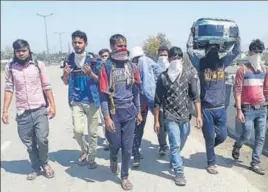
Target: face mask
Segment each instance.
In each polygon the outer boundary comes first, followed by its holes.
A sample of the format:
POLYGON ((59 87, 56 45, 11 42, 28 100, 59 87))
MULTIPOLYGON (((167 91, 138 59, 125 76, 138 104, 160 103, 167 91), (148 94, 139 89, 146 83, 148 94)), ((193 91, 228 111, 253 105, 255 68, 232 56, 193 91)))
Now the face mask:
POLYGON ((29 56, 27 59, 23 60, 19 59, 16 57, 15 56, 15 60, 18 64, 23 65, 27 64, 29 62, 31 58, 29 56))
POLYGON ((255 71, 262 71, 262 67, 261 66, 264 62, 260 59, 262 59, 262 55, 260 54, 253 54, 255 55, 248 56, 247 59, 250 63, 252 67, 253 67, 255 71))
POLYGON ((170 63, 169 67, 168 68, 168 72, 167 72, 169 77, 172 82, 174 82, 179 75, 181 74, 183 66, 183 60, 181 59, 179 60, 175 60, 171 62, 170 63))
POLYGON ((209 50, 206 55, 206 64, 208 67, 209 68, 213 70, 219 67, 220 63, 220 59, 219 57, 218 50, 215 48, 213 48, 209 50))
POLYGON ((162 67, 165 71, 169 66, 168 57, 166 56, 159 56, 158 58, 158 62, 157 62, 161 67, 162 65, 162 67))

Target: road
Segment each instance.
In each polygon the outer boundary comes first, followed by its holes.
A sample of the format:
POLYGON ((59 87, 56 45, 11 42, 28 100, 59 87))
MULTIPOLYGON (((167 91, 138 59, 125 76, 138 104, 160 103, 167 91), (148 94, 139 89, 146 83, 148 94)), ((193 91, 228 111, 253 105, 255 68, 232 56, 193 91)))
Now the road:
MULTIPOLYGON (((119 184, 119 178, 112 175, 109 169, 109 152, 102 150, 102 141, 103 135, 101 126, 99 130, 100 139, 97 154, 97 158, 98 168, 94 170, 89 170, 85 167, 79 167, 74 162, 79 156, 78 146, 73 137, 71 118, 71 112, 67 103, 67 87, 62 84, 60 78, 61 69, 57 66, 47 67, 52 84, 57 107, 57 115, 54 119, 50 121, 50 133, 49 138, 51 163, 56 173, 55 178, 49 180, 41 176, 34 181, 26 181, 25 176, 30 170, 26 149, 19 139, 16 126, 15 117, 15 106, 13 101, 10 110, 10 125, 4 125, 1 122, 1 191, 6 192, 15 192, 19 191, 28 192, 84 192, 89 191, 98 192, 113 191, 117 192, 122 190, 119 184)), ((250 163, 251 149, 245 145, 242 151, 242 162, 236 163, 231 158, 231 152, 233 140, 228 138, 226 142, 217 148, 217 156, 219 175, 210 175, 205 171, 206 163, 206 157, 204 143, 200 130, 196 130, 192 125, 192 130, 182 154, 184 158, 185 172, 187 183, 186 187, 179 187, 175 185, 172 179, 172 174, 168 170, 169 166, 168 157, 160 158, 158 156, 157 138, 152 129, 153 122, 153 118, 150 113, 146 125, 144 139, 142 143, 142 152, 144 157, 139 170, 130 170, 130 178, 134 185, 133 191, 138 192, 160 192, 164 191, 199 192, 261 192, 268 191, 268 174, 265 176, 260 176, 250 171, 245 167, 250 163)), ((262 163, 268 170, 268 158, 263 156, 262 163)), ((1 72, 1 91, 3 92, 4 75, 1 72)), ((3 94, 1 95, 1 104, 3 101, 3 94)))

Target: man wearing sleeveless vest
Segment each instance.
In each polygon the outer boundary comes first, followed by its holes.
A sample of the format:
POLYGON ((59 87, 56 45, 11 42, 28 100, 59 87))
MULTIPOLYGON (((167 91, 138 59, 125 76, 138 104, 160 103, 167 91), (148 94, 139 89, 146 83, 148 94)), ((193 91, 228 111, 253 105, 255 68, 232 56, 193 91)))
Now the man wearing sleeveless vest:
POLYGON ((129 168, 131 159, 135 126, 136 120, 140 123, 142 120, 141 113, 139 90, 138 86, 141 82, 139 72, 136 66, 129 61, 129 53, 127 49, 126 39, 123 35, 115 34, 110 39, 110 45, 112 52, 109 60, 112 62, 106 62, 106 65, 102 67, 99 78, 100 82, 99 86, 100 88, 100 95, 102 112, 104 116, 107 130, 106 131, 106 135, 110 145, 110 168, 113 173, 117 174, 119 173, 118 160, 118 154, 120 147, 122 151, 121 180, 121 187, 126 190, 131 190, 133 186, 132 185, 128 178, 129 174, 129 168))
POLYGON ((86 165, 87 163, 89 169, 93 169, 97 167, 95 160, 96 150, 97 146, 98 132, 98 111, 100 104, 98 88, 98 73, 102 62, 92 62, 92 54, 87 53, 85 49, 87 45, 87 37, 85 33, 81 31, 75 31, 72 35, 72 44, 75 52, 70 54, 66 65, 64 69, 64 73, 62 77, 64 84, 69 86, 68 93, 68 99, 72 112, 72 119, 74 127, 74 132, 75 138, 81 148, 81 155, 78 161, 78 165, 86 165), (84 132, 86 123, 84 120, 86 115, 87 121, 89 138, 88 145, 84 138, 84 132))
POLYGON ((238 160, 240 155, 240 150, 243 145, 244 144, 251 139, 252 131, 254 128, 255 132, 255 141, 253 149, 252 157, 252 161, 250 165, 250 169, 256 173, 261 175, 265 175, 265 171, 260 166, 260 156, 261 156, 264 144, 266 131, 268 92, 268 66, 264 66, 264 61, 261 61, 262 57, 262 54, 265 49, 263 42, 257 39, 250 44, 249 49, 248 58, 244 59, 248 61, 237 70, 236 75, 234 90, 237 114, 237 120, 242 124, 243 132, 239 139, 235 143, 233 148, 232 155, 235 160, 238 160))
POLYGON ((227 136, 227 123, 225 100, 225 75, 224 71, 233 61, 240 53, 240 40, 238 37, 231 51, 227 53, 224 57, 220 58, 219 53, 219 45, 215 44, 209 44, 204 51, 204 54, 197 54, 199 50, 195 51, 193 48, 193 31, 191 28, 191 34, 188 41, 187 46, 187 50, 189 57, 193 64, 199 72, 201 92, 200 96, 201 100, 202 113, 203 121, 203 126, 202 130, 206 145, 207 159, 208 166, 206 170, 211 174, 218 174, 216 166, 216 157, 214 149, 215 147, 224 142, 227 136))

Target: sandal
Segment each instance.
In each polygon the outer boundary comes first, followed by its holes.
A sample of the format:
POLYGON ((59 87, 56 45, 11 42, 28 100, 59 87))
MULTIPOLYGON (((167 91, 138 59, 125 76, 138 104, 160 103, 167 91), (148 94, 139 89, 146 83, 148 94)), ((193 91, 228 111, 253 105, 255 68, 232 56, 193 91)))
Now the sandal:
POLYGON ((27 174, 26 178, 27 180, 31 180, 31 181, 37 178, 37 177, 41 175, 41 170, 36 170, 32 172, 28 174, 27 174))
POLYGON ((114 161, 110 160, 110 168, 112 172, 113 173, 117 175, 119 174, 120 170, 119 166, 118 165, 117 161, 114 161))
POLYGON ((88 163, 87 160, 87 154, 85 153, 83 153, 78 160, 77 164, 80 166, 84 166, 88 163))
POLYGON ((261 169, 259 165, 253 165, 255 166, 250 166, 249 169, 256 173, 260 175, 265 175, 265 170, 262 169, 262 167, 261 169))
POLYGON ((132 190, 133 186, 131 182, 127 179, 122 179, 121 182, 121 187, 125 190, 132 190))
POLYGON ((48 164, 46 164, 42 166, 44 171, 44 176, 47 178, 53 178, 54 176, 54 172, 50 165, 48 164))
POLYGON ((215 165, 211 165, 206 168, 207 172, 214 175, 218 174, 218 172, 215 165))

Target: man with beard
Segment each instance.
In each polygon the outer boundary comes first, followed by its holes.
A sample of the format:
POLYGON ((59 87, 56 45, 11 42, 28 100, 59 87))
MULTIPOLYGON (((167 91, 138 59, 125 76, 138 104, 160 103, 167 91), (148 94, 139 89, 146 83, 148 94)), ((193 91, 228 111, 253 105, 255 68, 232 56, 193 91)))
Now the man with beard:
POLYGON ((81 155, 78 161, 78 165, 86 165, 87 163, 89 169, 94 169, 98 166, 95 161, 96 152, 98 135, 98 116, 100 103, 97 83, 98 81, 98 73, 101 66, 101 63, 97 61, 93 62, 94 54, 85 52, 85 49, 87 45, 87 37, 85 33, 79 30, 72 33, 72 44, 75 52, 70 54, 66 65, 64 71, 62 78, 64 84, 69 86, 68 97, 69 104, 71 108, 72 112, 72 119, 74 127, 74 134, 77 141, 81 149, 81 155), (87 120, 89 139, 88 146, 83 136, 85 128, 85 115, 87 120))
MULTIPOLYGON (((104 64, 106 64, 106 62, 110 56, 110 51, 107 49, 101 49, 99 52, 99 56, 104 64)), ((100 114, 99 114, 100 116, 101 124, 103 128, 104 136, 105 134, 105 123, 103 115, 100 109, 100 114)), ((104 149, 105 151, 109 150, 109 143, 106 137, 107 136, 105 136, 103 144, 104 144, 104 149)))
POLYGON ((259 166, 260 162, 260 157, 262 153, 263 148, 265 139, 266 129, 267 108, 268 102, 268 67, 264 65, 264 61, 262 61, 262 54, 265 49, 263 42, 258 39, 253 41, 252 41, 249 47, 249 54, 247 58, 243 59, 248 61, 238 69, 236 74, 234 94, 235 96, 237 115, 237 120, 242 124, 243 132, 241 136, 235 143, 233 148, 232 155, 235 160, 238 160, 240 155, 240 150, 243 145, 250 140, 253 127, 255 130, 255 141, 253 149, 252 158, 250 169, 256 173, 261 175, 265 175, 265 171, 259 166))
POLYGON ((142 121, 141 113, 139 90, 138 86, 141 83, 139 71, 135 65, 129 61, 129 52, 127 49, 127 42, 125 37, 120 34, 116 34, 110 37, 110 45, 112 52, 110 58, 111 62, 107 62, 105 66, 102 66, 100 73, 99 80, 101 104, 102 112, 104 116, 107 130, 106 133, 107 138, 110 144, 110 168, 113 173, 118 174, 120 170, 118 166, 118 152, 121 147, 122 153, 121 178, 121 185, 124 190, 131 190, 133 187, 128 178, 129 174, 129 169, 132 152, 134 134, 136 118, 139 123, 142 121))
POLYGON ((202 128, 201 108, 199 94, 198 82, 197 72, 187 60, 183 59, 183 53, 181 49, 177 47, 173 47, 168 51, 168 55, 170 64, 167 70, 161 74, 157 81, 156 91, 155 98, 155 125, 154 129, 157 134, 160 130, 159 115, 161 105, 163 109, 164 119, 165 126, 167 130, 170 146, 170 161, 174 170, 175 174, 175 181, 176 185, 183 186, 186 184, 183 168, 183 162, 180 153, 184 146, 186 142, 188 136, 190 132, 190 125, 189 116, 190 112, 189 108, 191 99, 194 102, 197 113, 197 127, 202 128))
MULTIPOLYGON (((218 174, 216 166, 216 157, 215 153, 214 148, 220 144, 226 139, 227 135, 226 115, 225 102, 225 76, 224 72, 225 68, 229 66, 233 61, 240 53, 240 40, 238 37, 230 53, 222 58, 219 57, 219 45, 215 44, 208 44, 204 52, 204 55, 200 54, 196 54, 195 50, 193 50, 193 29, 191 29, 191 34, 188 41, 187 46, 187 50, 189 57, 193 64, 199 72, 200 83, 201 87, 201 96, 200 94, 202 111, 203 123, 203 128, 202 130, 205 140, 207 156, 207 161, 208 165, 207 169, 208 173, 213 174, 218 174), (203 58, 199 58, 203 56, 203 58)), ((200 52, 199 50, 196 51, 200 52)))
POLYGON ((139 124, 136 124, 134 140, 132 153, 134 158, 133 167, 137 168, 138 167, 140 166, 140 159, 142 159, 143 158, 139 150, 141 146, 142 139, 146 122, 148 112, 149 108, 153 114, 153 105, 155 93, 156 83, 157 78, 160 74, 162 72, 162 68, 161 66, 156 64, 153 60, 145 55, 143 50, 142 47, 136 46, 131 51, 131 58, 133 63, 137 64, 137 66, 139 70, 142 82, 141 87, 140 97, 141 107, 141 112, 143 121, 139 124))
POLYGON ((16 96, 16 101, 17 115, 16 119, 18 126, 18 133, 21 140, 27 148, 31 164, 33 171, 27 175, 27 180, 34 180, 37 176, 41 174, 41 168, 43 169, 44 175, 48 178, 54 177, 54 172, 48 163, 48 141, 49 125, 48 118, 53 118, 56 112, 54 99, 44 63, 33 59, 29 44, 24 40, 20 39, 13 42, 14 58, 12 62, 7 65, 6 70, 4 100, 2 120, 4 124, 8 124, 9 120, 8 109, 10 105, 14 91, 16 96), (49 111, 45 108, 49 106, 49 111))

